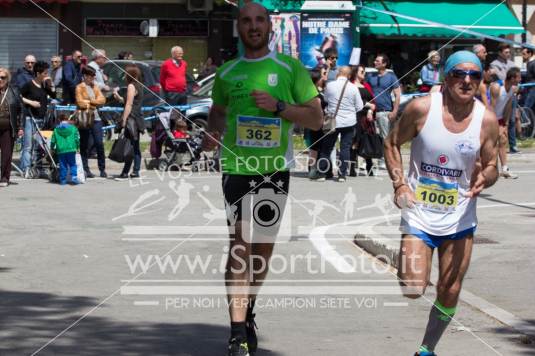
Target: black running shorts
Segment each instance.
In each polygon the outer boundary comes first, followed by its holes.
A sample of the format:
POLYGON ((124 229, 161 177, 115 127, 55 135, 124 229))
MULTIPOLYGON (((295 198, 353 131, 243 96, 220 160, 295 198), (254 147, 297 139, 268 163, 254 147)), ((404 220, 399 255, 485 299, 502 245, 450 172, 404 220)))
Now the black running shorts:
POLYGON ((227 221, 230 227, 237 221, 245 220, 252 221, 260 227, 278 226, 281 222, 285 207, 289 188, 290 173, 287 171, 263 175, 239 175, 223 174, 222 184, 225 201, 225 208, 227 212, 227 221))

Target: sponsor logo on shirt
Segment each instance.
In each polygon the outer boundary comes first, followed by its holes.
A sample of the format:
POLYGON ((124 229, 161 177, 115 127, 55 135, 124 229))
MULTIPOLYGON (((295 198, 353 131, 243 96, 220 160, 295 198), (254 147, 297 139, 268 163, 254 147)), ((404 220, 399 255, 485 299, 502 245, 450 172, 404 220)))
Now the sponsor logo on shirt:
POLYGON ((449 168, 442 167, 422 162, 421 165, 421 170, 424 172, 438 175, 448 177, 452 177, 457 178, 461 176, 462 174, 462 170, 453 169, 449 168))
POLYGON ((438 158, 437 161, 441 166, 445 166, 449 161, 449 159, 445 154, 441 154, 438 158))
POLYGON ((278 83, 278 75, 276 73, 272 73, 268 75, 268 82, 269 86, 276 87, 278 83))
POLYGON ((237 75, 229 79, 232 81, 243 81, 248 79, 248 75, 246 74, 239 74, 241 75, 237 75))
POLYGON ((469 140, 461 140, 455 143, 455 150, 459 153, 463 155, 466 155, 475 152, 475 146, 473 142, 469 140))

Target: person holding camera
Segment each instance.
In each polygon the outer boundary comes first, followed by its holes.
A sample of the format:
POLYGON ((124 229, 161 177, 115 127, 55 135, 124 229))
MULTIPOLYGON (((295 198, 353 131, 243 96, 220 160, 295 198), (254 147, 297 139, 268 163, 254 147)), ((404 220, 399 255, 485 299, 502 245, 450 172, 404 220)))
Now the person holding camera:
POLYGON ((80 136, 80 154, 82 159, 84 171, 87 178, 94 178, 95 176, 90 170, 88 162, 90 137, 92 137, 97 153, 98 166, 100 173, 100 177, 107 178, 107 174, 105 170, 105 157, 103 140, 102 121, 97 108, 105 103, 106 100, 95 81, 96 71, 91 67, 84 67, 82 70, 83 79, 82 83, 78 84, 75 91, 76 95, 76 102, 78 109, 77 118, 80 136))

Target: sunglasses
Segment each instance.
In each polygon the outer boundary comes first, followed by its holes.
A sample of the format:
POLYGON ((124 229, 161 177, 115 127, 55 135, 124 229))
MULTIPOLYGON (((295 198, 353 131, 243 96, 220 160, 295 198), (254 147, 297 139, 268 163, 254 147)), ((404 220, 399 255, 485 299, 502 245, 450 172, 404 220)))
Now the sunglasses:
POLYGON ((467 75, 468 76, 473 80, 481 80, 482 76, 482 71, 470 70, 454 69, 450 71, 451 76, 458 79, 465 79, 467 75))
POLYGON ((27 64, 35 64, 35 62, 24 62, 27 64))
POLYGON ((331 60, 338 59, 338 57, 336 56, 332 56, 328 58, 331 60))
POLYGON ((0 80, 7 80, 7 76, 0 76, 0 80))

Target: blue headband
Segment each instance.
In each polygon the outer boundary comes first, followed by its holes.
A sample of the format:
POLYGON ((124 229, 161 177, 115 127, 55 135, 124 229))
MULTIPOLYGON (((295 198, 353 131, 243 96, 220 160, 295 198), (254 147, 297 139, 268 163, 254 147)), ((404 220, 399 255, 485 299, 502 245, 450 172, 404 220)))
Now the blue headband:
POLYGON ((464 63, 470 63, 474 64, 478 66, 480 71, 482 71, 482 67, 481 63, 479 59, 475 54, 469 51, 463 50, 454 53, 450 56, 448 58, 445 65, 444 73, 447 74, 454 68, 458 65, 464 63))

